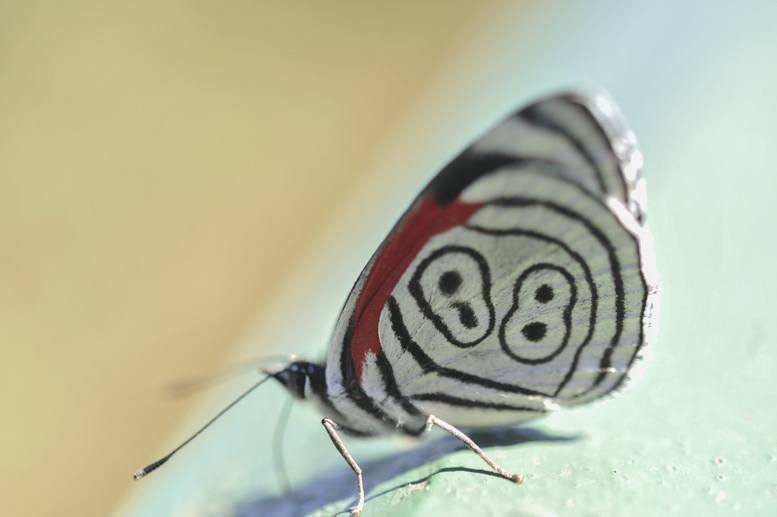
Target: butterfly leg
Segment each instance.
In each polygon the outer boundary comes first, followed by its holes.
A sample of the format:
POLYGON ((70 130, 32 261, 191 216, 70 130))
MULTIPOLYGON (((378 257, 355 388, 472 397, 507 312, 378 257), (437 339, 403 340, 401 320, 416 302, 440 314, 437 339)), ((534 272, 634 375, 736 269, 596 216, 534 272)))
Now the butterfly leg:
POLYGON ((465 444, 486 463, 498 474, 504 478, 515 482, 519 484, 523 483, 523 476, 519 474, 514 474, 504 469, 497 464, 487 455, 483 451, 475 442, 464 433, 455 427, 433 415, 429 415, 426 426, 428 431, 435 425, 441 428, 465 444))
POLYGON ((357 503, 351 512, 351 517, 356 517, 360 515, 363 510, 365 497, 364 490, 362 473, 361 469, 347 449, 336 431, 338 426, 335 422, 328 418, 323 418, 322 423, 331 440, 334 445, 353 471, 356 477, 357 487, 357 503))

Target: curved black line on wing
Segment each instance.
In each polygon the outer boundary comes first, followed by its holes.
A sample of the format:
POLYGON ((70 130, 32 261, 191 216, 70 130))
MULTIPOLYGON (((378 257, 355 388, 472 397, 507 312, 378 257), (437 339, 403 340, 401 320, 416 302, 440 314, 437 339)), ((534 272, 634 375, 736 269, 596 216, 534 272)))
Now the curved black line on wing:
POLYGON ((563 166, 556 162, 540 158, 524 157, 495 152, 481 152, 467 149, 446 165, 430 182, 425 188, 422 195, 431 195, 440 205, 445 205, 455 200, 464 189, 481 177, 497 171, 505 167, 533 166, 549 172, 562 170, 563 166))
POLYGON ((515 385, 500 382, 478 376, 461 371, 441 366, 433 361, 411 337, 402 317, 397 301, 394 297, 390 296, 387 303, 392 329, 403 350, 410 353, 425 373, 436 373, 440 375, 458 380, 465 383, 475 384, 503 391, 531 396, 549 397, 548 394, 515 385))
MULTIPOLYGON (((588 389, 577 394, 573 398, 581 397, 596 388, 605 378, 611 365, 611 358, 615 348, 618 344, 622 333, 625 316, 625 297, 623 280, 621 276, 621 268, 615 248, 604 233, 589 220, 582 215, 556 203, 548 201, 529 198, 511 197, 493 200, 487 204, 497 206, 517 206, 522 207, 535 205, 542 206, 579 222, 584 225, 606 250, 610 264, 610 268, 615 294, 615 333, 606 349, 600 362, 600 371, 593 383, 588 389)), ((568 382, 567 378, 561 388, 568 382)), ((582 345, 579 350, 583 349, 582 345)))
MULTIPOLYGON (((624 287, 620 272, 621 267, 614 247, 605 234, 590 221, 582 215, 556 203, 544 200, 520 197, 499 198, 488 202, 487 205, 500 206, 514 206, 523 207, 537 205, 559 213, 582 224, 606 250, 615 291, 615 332, 599 363, 600 371, 589 388, 571 397, 578 398, 590 392, 603 382, 610 368, 612 355, 623 331, 623 324, 625 316, 624 287)), ((580 356, 588 341, 579 347, 575 356, 572 367, 554 395, 558 395, 574 374, 580 356)), ((515 230, 493 230, 486 228, 479 228, 479 230, 492 235, 509 235, 514 234, 515 230)), ((597 321, 593 320, 590 329, 591 333, 597 321)), ((471 225, 467 225, 468 228, 478 228, 471 225)))
POLYGON ((409 282, 408 289, 422 313, 426 318, 430 320, 443 335, 449 343, 461 348, 469 348, 477 345, 490 335, 495 325, 495 310, 490 297, 491 279, 489 267, 483 256, 472 248, 460 246, 443 246, 432 253, 418 265, 409 282), (474 260, 478 267, 481 277, 481 295, 488 310, 489 322, 485 332, 478 338, 470 342, 463 342, 456 339, 441 317, 435 312, 427 301, 420 282, 422 277, 428 266, 440 257, 450 253, 460 253, 468 256, 474 260))
POLYGON ((519 406, 507 404, 473 400, 438 392, 434 393, 424 393, 412 396, 412 400, 437 402, 459 407, 465 407, 483 409, 490 409, 502 411, 518 411, 538 413, 547 413, 547 410, 525 406, 519 406))
POLYGON ((602 173, 593 157, 581 142, 566 128, 558 124, 543 114, 539 112, 537 105, 525 109, 515 115, 515 119, 521 119, 537 127, 542 128, 559 135, 563 138, 567 140, 572 147, 583 159, 593 172, 597 183, 602 193, 607 193, 607 188, 602 173))
POLYGON ((370 436, 370 433, 355 429, 341 422, 347 421, 345 417, 342 413, 333 403, 329 395, 327 383, 326 382, 324 368, 320 367, 313 374, 309 376, 310 382, 311 390, 326 407, 329 412, 334 416, 340 427, 345 433, 352 436, 363 437, 370 436))
POLYGON ((640 313, 639 338, 639 342, 635 348, 625 370, 620 377, 607 392, 603 393, 602 395, 618 390, 626 380, 629 372, 645 344, 644 339, 644 324, 645 312, 647 307, 648 293, 647 283, 644 276, 643 269, 642 254, 638 252, 638 264, 643 290, 643 295, 640 313))
POLYGON ((398 402, 407 413, 414 416, 423 414, 412 404, 409 399, 402 394, 394 376, 393 369, 383 351, 381 349, 377 355, 377 364, 383 380, 386 392, 388 395, 398 402))
MULTIPOLYGON (((561 173, 564 168, 560 163, 544 159, 508 155, 501 153, 482 153, 467 149, 445 166, 427 185, 419 196, 404 212, 389 234, 389 237, 401 223, 419 200, 430 195, 440 204, 447 204, 455 200, 464 189, 479 178, 499 171, 506 167, 516 167, 511 173, 516 174, 528 174, 551 178, 573 187, 584 196, 610 211, 600 195, 592 192, 582 185, 561 173), (517 167, 531 167, 523 170, 517 167)), ((356 380, 350 358, 350 330, 343 341, 340 365, 342 377, 348 391, 352 390, 351 386, 356 380)), ((602 396, 618 388, 627 378, 628 370, 634 362, 645 344, 644 333, 644 324, 639 325, 639 340, 626 370, 619 373, 620 377, 609 390, 600 394, 602 396)), ((648 287, 642 267, 642 257, 638 252, 640 278, 643 290, 641 318, 644 318, 648 295, 648 287)), ((421 357, 414 357, 425 370, 430 366, 424 366, 423 360, 432 361, 422 352, 421 357)), ((362 274, 366 274, 369 266, 382 249, 382 244, 375 252, 362 274)), ((631 232, 627 232, 639 251, 639 238, 631 232)), ((578 362, 581 350, 580 349, 574 359, 575 368, 578 362)), ((379 412, 371 412, 377 418, 382 418, 379 412)), ((604 375, 616 375, 616 373, 603 371, 604 375)), ((596 306, 593 299, 594 312, 596 306)), ((359 391, 358 383, 355 391, 359 391)))
POLYGON ((577 300, 577 289, 574 277, 564 268, 548 263, 538 263, 528 268, 519 276, 514 285, 513 292, 513 304, 503 318, 499 331, 499 342, 504 352, 510 357, 519 362, 527 364, 542 364, 550 361, 563 352, 567 345, 571 332, 571 315, 577 300), (506 339, 506 326, 514 314, 519 308, 519 295, 521 287, 528 276, 538 270, 553 270, 563 275, 570 287, 570 298, 565 308, 563 317, 565 326, 565 333, 560 345, 548 355, 534 359, 522 357, 511 350, 506 339))
MULTIPOLYGON (((529 169, 516 169, 509 171, 513 174, 522 174, 543 177, 549 177, 566 184, 575 189, 587 198, 604 208, 608 213, 612 213, 610 209, 602 199, 601 197, 590 191, 582 185, 572 180, 565 176, 550 170, 545 170, 541 172, 529 169)), ((630 232, 626 232, 637 250, 638 262, 640 279, 642 290, 642 306, 640 316, 644 320, 648 296, 648 287, 643 268, 643 258, 641 253, 640 242, 639 238, 630 232)), ((619 373, 620 377, 612 387, 606 391, 600 394, 600 396, 606 395, 621 386, 628 376, 628 372, 642 349, 645 345, 644 328, 644 323, 642 320, 639 327, 639 336, 637 345, 625 371, 619 373)), ((616 373, 603 370, 604 375, 616 375, 616 373)), ((575 357, 574 364, 576 366, 579 360, 579 354, 575 357)), ((623 226, 618 222, 619 226, 623 226)))
MULTIPOLYGON (((343 337, 343 344, 341 348, 340 367, 343 386, 349 399, 355 403, 357 407, 361 409, 390 429, 399 427, 399 423, 387 414, 367 395, 359 384, 356 377, 352 358, 350 352, 350 345, 352 333, 352 326, 350 323, 343 337)), ((365 435, 370 435, 370 433, 362 433, 365 435)))
POLYGON ((551 394, 543 394, 549 396, 557 397, 561 391, 573 376, 583 350, 592 338, 597 318, 599 301, 598 290, 595 283, 590 269, 583 257, 572 249, 562 241, 534 231, 517 228, 512 229, 498 230, 480 227, 475 225, 467 225, 466 228, 483 234, 500 236, 509 235, 524 236, 533 238, 559 246, 576 261, 583 271, 591 294, 591 312, 589 318, 588 331, 585 338, 579 346, 573 359, 571 366, 558 388, 551 394))
MULTIPOLYGON (((602 194, 607 195, 609 192, 603 175, 593 151, 587 148, 585 144, 567 127, 555 120, 546 113, 542 112, 543 107, 548 105, 541 101, 516 113, 513 118, 524 120, 530 124, 547 130, 557 134, 568 141, 571 145, 589 166, 593 172, 602 194)), ((610 137, 606 134, 597 118, 587 107, 570 98, 562 98, 566 106, 576 111, 579 115, 586 119, 595 130, 602 146, 608 151, 609 157, 616 168, 620 170, 621 161, 614 152, 610 137)), ((622 173, 618 175, 620 180, 619 185, 621 192, 619 192, 625 202, 628 198, 628 189, 622 173)), ((546 102, 556 102, 560 100, 550 99, 546 102)))
MULTIPOLYGON (((438 173, 424 190, 424 194, 430 194, 442 204, 451 202, 468 186, 481 177, 509 167, 534 166, 542 170, 541 174, 533 170, 515 170, 510 172, 518 174, 531 174, 550 177, 569 185, 610 212, 609 208, 603 201, 601 196, 591 192, 579 183, 560 173, 563 168, 561 164, 549 160, 519 156, 513 156, 502 153, 479 153, 468 148, 438 173)), ((620 373, 610 372, 603 368, 591 388, 577 396, 582 396, 603 382, 608 375, 620 375, 614 386, 600 395, 605 395, 620 386, 624 381, 632 364, 645 344, 643 324, 640 324, 638 343, 626 370, 620 373)), ((640 271, 639 270, 643 293, 641 318, 644 318, 647 303, 648 289, 643 270, 638 237, 627 231, 628 234, 638 251, 640 271)), ((593 126, 599 130, 607 143, 606 148, 612 151, 610 140, 593 114, 589 113, 585 107, 580 106, 581 110, 594 121, 593 126)), ((620 178, 625 193, 623 199, 628 199, 628 191, 625 180, 621 173, 620 178)), ((608 367, 612 351, 605 353, 608 367)), ((620 169, 620 160, 615 157, 615 162, 620 169)), ((579 361, 579 353, 574 360, 576 366, 579 361)), ((527 109, 518 112, 515 116, 519 115, 527 109)), ((595 166, 594 171, 600 172, 595 166)), ((564 385, 570 380, 565 379, 564 385)))

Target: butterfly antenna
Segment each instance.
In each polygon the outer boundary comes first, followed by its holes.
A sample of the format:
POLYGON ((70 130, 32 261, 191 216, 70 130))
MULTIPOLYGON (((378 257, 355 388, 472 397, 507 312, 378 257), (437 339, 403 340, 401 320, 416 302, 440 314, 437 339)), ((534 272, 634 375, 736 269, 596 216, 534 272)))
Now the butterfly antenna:
POLYGON ((214 422, 253 391, 272 377, 268 375, 257 382, 220 411, 203 426, 191 436, 165 456, 155 461, 136 471, 133 476, 136 481, 157 469, 164 464, 181 449, 189 443, 204 431, 214 422))
POLYGON ((288 423, 291 410, 294 401, 290 395, 286 400, 279 416, 274 430, 272 439, 273 461, 275 465, 276 474, 283 493, 288 493, 291 488, 285 461, 283 446, 285 434, 285 429, 288 423))
POLYGON ((258 367, 274 363, 290 363, 297 359, 296 354, 286 355, 267 356, 255 358, 251 358, 226 367, 222 370, 214 373, 182 380, 169 384, 166 390, 171 397, 179 397, 186 396, 221 382, 238 376, 249 371, 253 371, 258 367))

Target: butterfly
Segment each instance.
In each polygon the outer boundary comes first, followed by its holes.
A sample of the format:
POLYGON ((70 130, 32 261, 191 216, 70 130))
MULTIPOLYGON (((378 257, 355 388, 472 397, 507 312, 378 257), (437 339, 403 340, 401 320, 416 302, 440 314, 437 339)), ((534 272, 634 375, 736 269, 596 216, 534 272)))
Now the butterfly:
MULTIPOLYGON (((648 344, 654 341, 658 286, 651 236, 645 224, 646 192, 641 170, 642 158, 632 132, 626 129, 612 101, 603 94, 562 93, 542 99, 507 116, 470 145, 442 169, 417 196, 361 272, 337 320, 324 363, 294 361, 274 371, 252 388, 273 377, 296 398, 315 401, 324 416, 322 423, 331 440, 357 476, 357 503, 351 513, 356 516, 365 508, 361 468, 348 451, 339 433, 364 437, 396 432, 417 436, 436 425, 461 440, 501 476, 520 483, 523 478, 494 463, 462 429, 490 428, 520 424, 564 407, 580 405, 613 393, 623 386, 648 344)), ((181 447, 135 474, 138 479, 163 463, 181 447)))

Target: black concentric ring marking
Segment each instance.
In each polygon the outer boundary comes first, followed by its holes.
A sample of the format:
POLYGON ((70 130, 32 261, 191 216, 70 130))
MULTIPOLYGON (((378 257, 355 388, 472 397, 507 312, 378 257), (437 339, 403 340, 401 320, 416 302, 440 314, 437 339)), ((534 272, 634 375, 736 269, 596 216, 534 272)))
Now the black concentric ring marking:
MULTIPOLYGON (((449 343, 461 348, 467 348, 475 346, 491 334, 495 325, 495 309, 490 298, 491 278, 488 264, 481 254, 469 247, 457 246, 445 246, 436 250, 419 263, 408 284, 408 289, 415 300, 423 315, 432 322, 449 343), (489 322, 483 335, 476 339, 468 342, 464 342, 456 339, 441 317, 436 313, 426 299, 420 282, 423 275, 429 265, 442 256, 457 253, 466 255, 473 259, 477 265, 482 279, 481 294, 488 310, 489 322)), ((477 326, 477 321, 470 319, 475 316, 468 304, 453 307, 458 309, 464 326, 471 329, 477 326)))
POLYGON ((582 351, 592 338, 598 315, 599 295, 590 268, 582 256, 573 250, 562 241, 534 231, 518 228, 498 230, 480 227, 475 225, 467 225, 466 228, 483 234, 501 236, 509 235, 530 237, 558 246, 574 259, 583 271, 591 296, 591 309, 587 334, 579 346, 568 371, 557 389, 552 393, 543 395, 557 397, 563 388, 571 379, 576 369, 582 351))
MULTIPOLYGON (((478 179, 511 167, 510 174, 535 176, 560 182, 575 190, 585 198, 611 213, 609 208, 600 196, 561 173, 563 167, 560 163, 519 156, 510 156, 498 153, 488 154, 465 151, 434 178, 424 191, 425 195, 433 196, 438 202, 445 204, 455 199, 463 189, 478 179), (540 171, 534 170, 529 166, 540 167, 540 171)), ((648 298, 648 286, 644 271, 639 237, 626 229, 627 236, 637 250, 639 278, 642 288, 639 336, 626 369, 617 373, 601 368, 599 377, 586 392, 576 395, 579 397, 591 391, 608 377, 617 376, 616 382, 596 397, 603 396, 617 389, 626 379, 629 371, 645 344, 644 321, 648 298)), ((342 378, 350 398, 360 395, 366 396, 359 386, 354 385, 355 378, 350 353, 351 332, 346 329, 339 361, 342 378)), ((464 381, 513 392, 548 396, 542 393, 484 379, 461 372, 445 369, 438 373, 464 381)), ((405 337, 410 341, 402 345, 404 349, 412 352, 415 359, 425 371, 436 371, 437 366, 409 336, 405 328, 405 337)), ((592 323, 588 335, 575 354, 572 367, 554 396, 558 395, 574 373, 585 346, 591 338, 592 323)), ((391 426, 391 421, 386 422, 386 415, 375 406, 362 399, 357 404, 376 418, 391 426)), ((592 290, 592 321, 596 320, 597 304, 596 289, 586 265, 580 261, 592 290)), ((388 307, 391 313, 392 301, 396 314, 392 314, 392 328, 396 318, 403 327, 396 300, 389 299, 388 307)), ((413 203, 396 225, 400 225, 414 205, 413 203)), ((572 251, 561 242, 556 242, 568 252, 572 251)), ((480 228, 485 234, 493 231, 480 228)), ((361 274, 368 272, 369 266, 361 274)), ((583 260, 575 254, 578 261, 583 260)))
MULTIPOLYGON (((440 366, 412 339, 405 324, 398 304, 393 296, 388 299, 387 305, 392 329, 403 350, 410 352, 423 371, 428 373, 434 372, 440 375, 458 380, 465 383, 475 384, 508 392, 544 397, 557 396, 565 384, 572 376, 573 370, 569 371, 559 387, 552 393, 547 393, 513 384, 504 383, 458 370, 440 366)), ((518 235, 537 239, 557 246, 566 252, 582 268, 591 296, 591 311, 588 331, 578 350, 578 354, 573 361, 573 367, 576 366, 580 350, 589 342, 593 334, 598 308, 598 293, 590 269, 582 256, 573 250, 564 242, 554 238, 534 231, 520 229, 494 230, 466 224, 465 228, 480 233, 494 235, 518 235)))
POLYGON ((423 351, 422 347, 412 339, 404 322, 398 303, 394 297, 390 296, 387 303, 392 330, 397 338, 403 350, 410 353, 421 368, 426 373, 436 373, 442 376, 452 378, 467 383, 479 385, 507 392, 516 393, 532 396, 548 396, 548 394, 514 385, 496 381, 442 366, 433 361, 431 357, 423 351))
MULTIPOLYGON (((568 343, 572 328, 571 314, 577 301, 577 289, 575 279, 565 268, 549 263, 538 263, 528 268, 519 276, 514 285, 513 292, 513 304, 503 318, 499 331, 499 341, 504 352, 513 359, 519 362, 527 364, 541 364, 551 361, 565 349, 568 343), (570 292, 570 297, 563 314, 565 329, 563 340, 555 349, 545 356, 538 358, 529 358, 523 357, 511 350, 506 338, 506 331, 507 325, 513 315, 520 307, 519 293, 523 284, 529 275, 542 270, 551 270, 560 273, 569 284, 570 292)), ((527 339, 532 339, 527 334, 527 339)))
MULTIPOLYGON (((610 265, 611 276, 615 293, 615 331, 609 345, 605 350, 600 363, 600 371, 590 387, 573 396, 574 399, 583 396, 597 387, 605 378, 611 365, 611 357, 621 337, 625 316, 625 295, 620 263, 615 248, 604 233, 586 217, 554 202, 529 198, 512 197, 493 200, 488 205, 514 207, 541 206, 561 214, 582 224, 602 246, 606 251, 610 265)), ((573 368, 569 370, 557 393, 561 391, 574 374, 580 355, 584 349, 584 345, 580 346, 574 360, 573 368)), ((592 320, 592 330, 597 320, 592 320)))
POLYGON ((404 351, 409 351, 421 368, 426 372, 435 372, 443 376, 453 378, 466 383, 476 384, 508 392, 547 397, 556 397, 571 378, 578 362, 582 350, 592 337, 597 317, 598 305, 598 292, 590 269, 582 256, 573 250, 562 241, 534 231, 521 229, 494 230, 467 224, 466 229, 489 235, 513 235, 534 238, 557 246, 566 252, 582 268, 591 296, 591 310, 587 335, 579 346, 570 369, 565 376, 558 388, 553 393, 547 393, 523 387, 519 385, 505 383, 450 368, 443 367, 434 362, 411 337, 404 323, 398 304, 394 298, 390 297, 387 303, 392 329, 404 351))
MULTIPOLYGON (((452 201, 468 186, 483 177, 510 168, 512 174, 530 175, 558 181, 578 191, 581 195, 610 212, 610 208, 604 202, 600 192, 594 192, 572 179, 562 172, 565 168, 563 164, 551 160, 496 151, 490 152, 480 152, 468 148, 440 171, 424 189, 424 194, 431 195, 440 203, 446 204, 452 201)), ((619 387, 627 377, 628 371, 645 344, 644 321, 639 326, 639 338, 626 370, 619 372, 609 371, 602 366, 600 376, 586 393, 591 391, 609 376, 619 376, 614 385, 599 395, 603 395, 619 387)), ((644 271, 640 247, 640 238, 626 229, 628 236, 637 250, 640 280, 642 289, 642 310, 640 316, 644 320, 648 294, 648 286, 644 271)), ((607 149, 612 150, 609 138, 594 114, 586 113, 607 143, 607 149)), ((624 192, 629 193, 625 179, 621 174, 620 182, 624 192)), ((512 117, 521 119, 525 108, 515 113, 512 117)), ((584 112, 589 111, 581 104, 580 109, 584 112)), ((575 366, 579 360, 579 353, 575 358, 575 366)), ((573 99, 567 99, 574 104, 579 102, 573 99)), ((600 186, 603 182, 603 177, 597 182, 600 186)), ((621 162, 615 157, 616 165, 621 162)), ((601 175, 597 168, 597 177, 601 175)), ((630 199, 626 194, 625 201, 630 199)))
MULTIPOLYGON (((565 166, 557 161, 501 151, 479 152, 469 147, 442 169, 431 181, 423 191, 423 195, 429 195, 442 204, 450 203, 459 196, 464 189, 481 178, 509 168, 511 173, 536 176, 555 180, 577 190, 581 195, 610 212, 609 207, 604 203, 601 192, 595 192, 575 181, 564 173, 565 166)), ((601 367, 603 378, 597 379, 589 391, 594 389, 608 376, 619 376, 613 385, 598 396, 606 394, 621 385, 627 376, 628 371, 645 344, 644 321, 639 326, 639 337, 626 371, 614 372, 601 367)), ((642 289, 642 310, 640 317, 644 320, 648 296, 648 286, 643 267, 639 237, 626 229, 628 236, 638 251, 640 280, 642 289)), ((577 105, 592 120, 593 126, 599 130, 607 145, 607 149, 612 152, 611 139, 601 127, 596 115, 592 113, 577 100, 571 98, 566 100, 577 105)), ((626 194, 625 201, 629 202, 628 189, 625 179, 621 173, 620 184, 626 194)), ((511 117, 521 119, 526 108, 514 113, 511 117)), ((620 160, 615 156, 615 163, 620 165, 620 160)), ((601 172, 597 168, 596 176, 601 176, 601 172)), ((579 359, 579 354, 575 358, 575 365, 579 359)), ((596 181, 600 186, 604 181, 596 181)))
MULTIPOLYGON (((642 290, 642 296, 640 316, 639 335, 636 346, 625 370, 618 372, 609 371, 600 365, 600 374, 601 380, 595 380, 593 385, 585 392, 577 395, 579 397, 590 392, 607 377, 617 375, 618 378, 611 387, 596 396, 603 396, 617 389, 626 379, 629 371, 645 344, 644 321, 648 298, 648 286, 643 267, 643 259, 640 246, 640 238, 624 228, 623 224, 618 221, 619 227, 625 231, 632 244, 637 251, 639 278, 642 290)), ((540 178, 554 180, 574 189, 587 199, 595 203, 612 215, 610 208, 605 204, 601 197, 592 192, 582 185, 557 172, 551 168, 545 168, 540 171, 519 168, 526 163, 520 158, 511 167, 520 167, 510 170, 511 174, 533 176, 540 178)), ((575 370, 583 350, 581 346, 575 357, 573 363, 575 370)), ((564 385, 570 380, 566 378, 564 385)), ((490 171, 494 173, 501 169, 490 171)), ((481 176, 486 174, 481 172, 481 176)))

